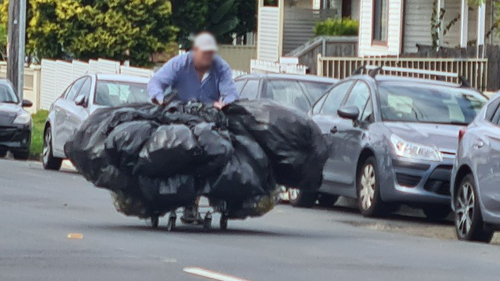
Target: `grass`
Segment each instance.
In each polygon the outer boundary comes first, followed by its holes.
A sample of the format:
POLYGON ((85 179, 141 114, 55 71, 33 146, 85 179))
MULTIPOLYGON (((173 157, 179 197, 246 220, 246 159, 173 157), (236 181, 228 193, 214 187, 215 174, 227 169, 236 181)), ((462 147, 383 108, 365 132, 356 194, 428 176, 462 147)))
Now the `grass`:
POLYGON ((48 116, 48 111, 42 110, 32 115, 33 121, 32 137, 30 149, 30 158, 35 159, 39 159, 41 156, 43 148, 43 136, 44 126, 48 116))

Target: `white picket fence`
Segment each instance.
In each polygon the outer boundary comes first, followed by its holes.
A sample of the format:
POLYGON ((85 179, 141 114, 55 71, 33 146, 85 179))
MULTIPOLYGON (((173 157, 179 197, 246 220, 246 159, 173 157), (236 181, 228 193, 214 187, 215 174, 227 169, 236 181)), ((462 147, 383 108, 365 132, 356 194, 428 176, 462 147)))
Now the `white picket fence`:
POLYGON ((251 73, 284 73, 291 74, 306 75, 307 67, 302 65, 296 64, 290 64, 274 62, 261 60, 251 60, 251 73))
POLYGON ((132 67, 121 65, 120 62, 105 59, 91 60, 88 62, 75 61, 69 62, 58 60, 57 61, 44 59, 41 63, 40 109, 49 109, 51 105, 73 81, 82 76, 88 74, 120 74, 144 77, 150 78, 154 72, 150 69, 132 67))

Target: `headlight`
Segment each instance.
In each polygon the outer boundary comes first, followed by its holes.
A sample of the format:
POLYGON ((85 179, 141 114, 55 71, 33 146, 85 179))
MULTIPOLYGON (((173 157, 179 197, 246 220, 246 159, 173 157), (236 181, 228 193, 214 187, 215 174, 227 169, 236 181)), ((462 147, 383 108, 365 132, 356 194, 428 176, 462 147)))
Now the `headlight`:
POLYGON ((436 161, 441 161, 442 159, 441 153, 436 149, 432 147, 414 143, 405 140, 395 135, 391 135, 391 142, 393 146, 395 154, 399 156, 414 159, 436 161))
POLYGON ((15 124, 22 125, 29 124, 27 123, 31 122, 31 116, 30 114, 25 112, 26 113, 21 113, 21 114, 17 116, 13 123, 15 124))

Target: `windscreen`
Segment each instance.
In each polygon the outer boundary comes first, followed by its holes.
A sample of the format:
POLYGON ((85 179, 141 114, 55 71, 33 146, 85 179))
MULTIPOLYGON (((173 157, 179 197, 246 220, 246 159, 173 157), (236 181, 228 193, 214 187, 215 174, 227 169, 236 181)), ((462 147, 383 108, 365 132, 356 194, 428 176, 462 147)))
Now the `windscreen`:
POLYGON ((12 88, 9 84, 2 84, 4 83, 0 84, 0 103, 19 103, 19 100, 17 96, 12 88))
POLYGON ((382 119, 386 121, 418 122, 425 123, 454 124, 463 125, 470 124, 487 100, 484 96, 472 90, 461 88, 449 87, 433 85, 417 84, 412 83, 411 85, 400 83, 384 82, 379 85, 379 95, 382 119))
POLYGON ((104 106, 114 107, 127 104, 140 103, 145 103, 150 102, 149 97, 147 91, 147 84, 125 82, 111 81, 98 81, 97 84, 95 102, 97 105, 104 106))

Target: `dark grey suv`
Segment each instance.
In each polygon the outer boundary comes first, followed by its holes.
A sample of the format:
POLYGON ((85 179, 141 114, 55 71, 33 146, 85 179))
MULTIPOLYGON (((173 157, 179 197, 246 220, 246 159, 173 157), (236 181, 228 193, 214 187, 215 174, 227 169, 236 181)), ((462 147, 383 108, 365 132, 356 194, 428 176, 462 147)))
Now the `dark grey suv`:
MULTIPOLYGON (((330 156, 324 170, 324 181, 319 198, 322 205, 333 204, 340 195, 358 199, 360 212, 366 216, 378 216, 400 204, 407 204, 422 207, 429 219, 441 219, 449 215, 450 197, 449 186, 452 167, 458 144, 458 131, 471 122, 486 101, 485 97, 473 89, 448 83, 421 79, 377 76, 375 72, 370 75, 357 75, 340 82, 321 98, 312 108, 311 115, 323 132, 330 146, 330 156)), ((312 206, 319 195, 294 191, 290 196, 292 204, 300 206, 312 206)))

